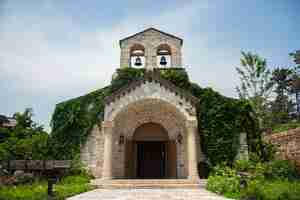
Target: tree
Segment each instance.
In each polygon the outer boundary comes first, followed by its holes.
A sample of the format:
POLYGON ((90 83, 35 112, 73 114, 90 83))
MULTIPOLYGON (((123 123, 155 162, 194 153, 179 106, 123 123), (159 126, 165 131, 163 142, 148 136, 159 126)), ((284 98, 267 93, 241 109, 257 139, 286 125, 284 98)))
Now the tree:
POLYGON ((266 110, 267 102, 272 91, 273 83, 271 79, 271 72, 267 69, 267 65, 266 60, 262 58, 258 55, 250 52, 245 53, 247 52, 241 51, 242 57, 240 60, 241 66, 236 68, 237 71, 240 77, 241 85, 236 88, 238 94, 241 99, 247 99, 252 106, 260 122, 260 127, 262 128, 263 123, 266 116, 266 110))
POLYGON ((275 85, 275 89, 274 91, 276 95, 275 101, 271 102, 272 122, 275 123, 282 123, 287 122, 288 118, 289 118, 289 114, 292 110, 293 106, 293 104, 290 100, 289 96, 290 86, 291 79, 294 72, 292 69, 284 68, 276 68, 272 73, 272 80, 275 85))
POLYGON ((290 92, 294 94, 295 94, 296 106, 298 121, 300 118, 300 74, 299 70, 300 68, 300 52, 299 50, 297 51, 289 54, 293 59, 295 61, 296 65, 294 68, 294 73, 292 78, 290 82, 290 92))
POLYGON ((289 54, 293 59, 296 64, 296 65, 300 66, 300 50, 298 50, 289 54))
POLYGON ((48 133, 44 131, 42 126, 40 126, 32 120, 33 113, 31 109, 27 109, 22 113, 18 113, 14 114, 14 118, 16 119, 17 123, 16 127, 12 128, 0 128, 0 136, 3 132, 5 135, 5 137, 0 138, 0 160, 15 159, 46 159, 49 155, 49 144, 48 146, 49 137, 48 133))

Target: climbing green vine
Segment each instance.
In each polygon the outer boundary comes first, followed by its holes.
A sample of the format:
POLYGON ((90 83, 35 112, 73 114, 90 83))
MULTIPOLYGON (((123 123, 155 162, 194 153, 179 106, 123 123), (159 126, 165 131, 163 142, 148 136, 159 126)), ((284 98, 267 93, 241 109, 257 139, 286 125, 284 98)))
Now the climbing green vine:
POLYGON ((54 158, 59 159, 73 159, 80 151, 80 146, 85 143, 88 135, 94 125, 102 121, 103 117, 104 107, 104 98, 111 93, 111 87, 105 87, 107 88, 100 89, 83 96, 64 102, 57 104, 51 121, 52 133, 51 147, 53 154, 54 158))
MULTIPOLYGON (((223 161, 232 162, 237 154, 239 138, 240 132, 248 132, 250 147, 255 146, 251 144, 252 138, 256 138, 256 120, 253 116, 251 107, 247 102, 225 97, 214 91, 210 88, 201 88, 196 84, 190 82, 187 72, 182 68, 171 69, 159 69, 161 77, 168 80, 178 87, 187 91, 200 99, 197 108, 197 113, 202 149, 207 156, 210 162, 214 165, 223 161)), ((53 151, 57 158, 64 159, 73 159, 80 151, 80 146, 86 141, 87 137, 93 126, 103 120, 104 108, 104 98, 108 96, 113 92, 135 80, 142 78, 145 74, 145 69, 126 68, 117 70, 117 74, 113 79, 110 86, 98 90, 83 96, 58 104, 53 115, 51 124, 52 128, 52 143, 53 151)))

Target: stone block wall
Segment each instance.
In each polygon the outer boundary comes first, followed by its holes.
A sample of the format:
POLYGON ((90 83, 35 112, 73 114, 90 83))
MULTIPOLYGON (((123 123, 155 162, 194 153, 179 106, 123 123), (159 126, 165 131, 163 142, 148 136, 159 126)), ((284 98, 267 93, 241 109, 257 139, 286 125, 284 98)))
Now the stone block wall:
POLYGON ((82 146, 81 151, 81 160, 85 166, 89 169, 93 176, 97 177, 95 178, 100 178, 102 175, 103 158, 104 148, 104 139, 103 134, 98 125, 95 125, 92 130, 85 144, 82 146))
POLYGON ((271 135, 268 135, 264 137, 265 141, 269 142, 277 146, 279 150, 277 154, 278 158, 287 160, 291 160, 294 164, 295 163, 298 170, 300 173, 300 128, 295 128, 297 129, 293 129, 279 133, 275 133, 271 135))
POLYGON ((141 33, 135 36, 121 42, 120 47, 121 47, 120 66, 122 68, 126 67, 130 67, 130 50, 133 45, 137 44, 142 45, 145 49, 145 67, 147 68, 151 68, 156 67, 157 62, 156 58, 157 48, 160 44, 166 44, 170 46, 171 50, 171 67, 180 67, 182 66, 182 62, 181 47, 182 45, 180 40, 169 36, 155 30, 150 29, 150 30, 141 33))

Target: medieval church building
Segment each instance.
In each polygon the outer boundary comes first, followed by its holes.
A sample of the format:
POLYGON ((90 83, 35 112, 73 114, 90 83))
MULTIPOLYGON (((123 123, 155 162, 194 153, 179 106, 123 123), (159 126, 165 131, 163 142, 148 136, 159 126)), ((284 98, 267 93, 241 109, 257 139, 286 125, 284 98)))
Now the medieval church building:
POLYGON ((153 28, 150 28, 120 40, 120 68, 144 68, 146 72, 142 80, 134 81, 105 98, 104 119, 100 128, 94 127, 86 143, 81 150, 81 158, 95 177, 99 180, 126 179, 184 179, 195 184, 199 179, 197 167, 198 162, 204 158, 201 152, 195 104, 200 100, 191 94, 175 86, 170 82, 164 79, 155 71, 170 68, 182 68, 182 51, 183 39, 153 28))

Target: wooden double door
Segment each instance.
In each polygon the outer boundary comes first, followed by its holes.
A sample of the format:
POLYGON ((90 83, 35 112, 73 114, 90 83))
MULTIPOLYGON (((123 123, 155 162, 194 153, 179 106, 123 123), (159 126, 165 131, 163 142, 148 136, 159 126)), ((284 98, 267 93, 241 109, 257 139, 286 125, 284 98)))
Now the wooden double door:
POLYGON ((125 178, 153 178, 157 179, 162 178, 176 178, 177 176, 176 161, 177 163, 176 145, 175 141, 138 141, 126 140, 125 167, 125 178))
POLYGON ((140 178, 147 178, 151 179, 164 178, 166 175, 166 144, 165 142, 153 141, 148 141, 146 142, 137 142, 137 177, 140 178))

